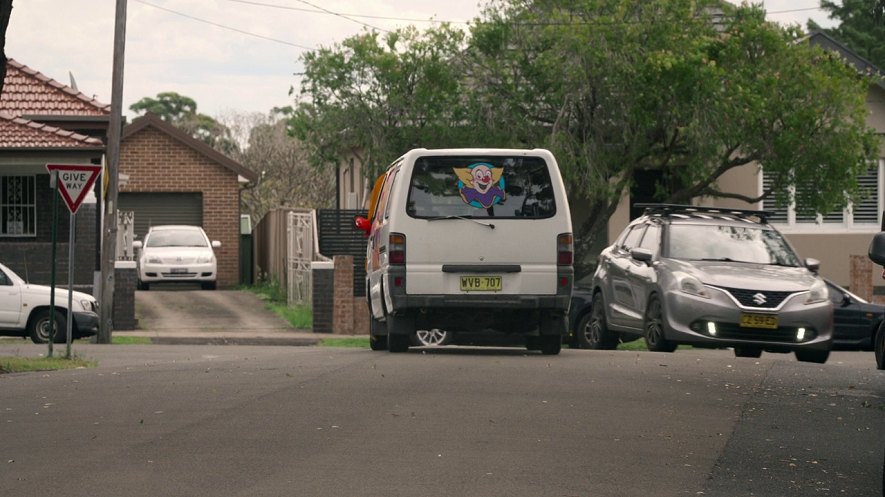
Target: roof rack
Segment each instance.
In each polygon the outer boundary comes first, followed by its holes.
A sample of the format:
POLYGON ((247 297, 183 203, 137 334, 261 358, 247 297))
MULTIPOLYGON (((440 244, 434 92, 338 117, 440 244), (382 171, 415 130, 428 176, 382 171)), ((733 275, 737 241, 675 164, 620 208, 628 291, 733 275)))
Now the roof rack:
POLYGON ((660 214, 667 215, 675 213, 683 213, 688 214, 697 213, 726 214, 740 217, 742 218, 755 217, 759 218, 761 222, 767 223, 768 218, 773 214, 769 211, 755 210, 735 209, 716 207, 709 207, 688 205, 653 203, 638 203, 633 206, 644 209, 644 214, 660 214))

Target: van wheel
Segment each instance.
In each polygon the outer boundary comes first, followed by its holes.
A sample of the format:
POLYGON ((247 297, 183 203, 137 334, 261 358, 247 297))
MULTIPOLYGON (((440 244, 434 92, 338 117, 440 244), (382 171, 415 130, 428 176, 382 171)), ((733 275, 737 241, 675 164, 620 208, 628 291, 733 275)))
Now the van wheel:
POLYGON ((382 351, 387 350, 387 335, 381 336, 370 334, 370 346, 371 350, 376 351, 382 351))
POLYGON ((367 290, 367 305, 369 328, 370 348, 374 351, 380 351, 387 350, 387 332, 385 324, 374 317, 371 299, 367 290))
MULTIPOLYGON (((28 329, 29 335, 33 343, 38 344, 48 343, 51 332, 51 323, 50 314, 48 309, 41 309, 35 313, 30 322, 28 329)), ((66 338, 65 334, 66 326, 66 317, 56 309, 55 314, 55 324, 56 328, 55 337, 55 343, 66 343, 66 338)))
POLYGON ((805 362, 809 362, 823 364, 827 361, 830 351, 828 350, 801 350, 797 349, 794 352, 798 361, 805 362))
POLYGON ((388 350, 395 353, 406 352, 410 346, 411 336, 415 333, 414 317, 410 315, 404 314, 397 315, 387 314, 387 342, 388 350))
POLYGON ((666 339, 664 335, 663 323, 664 319, 662 304, 657 296, 652 296, 649 300, 646 310, 645 323, 644 327, 646 346, 649 351, 662 352, 672 352, 676 350, 677 344, 666 339))
POLYGON ((525 346, 527 350, 532 351, 538 351, 542 349, 541 338, 538 336, 534 336, 530 335, 525 337, 525 346))

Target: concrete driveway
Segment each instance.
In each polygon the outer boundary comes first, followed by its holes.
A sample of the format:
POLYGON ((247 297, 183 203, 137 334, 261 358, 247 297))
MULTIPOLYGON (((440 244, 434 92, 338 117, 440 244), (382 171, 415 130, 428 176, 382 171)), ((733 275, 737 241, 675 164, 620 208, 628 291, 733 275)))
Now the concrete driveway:
POLYGON ((138 330, 114 332, 115 335, 150 337, 153 343, 191 343, 195 344, 222 343, 270 344, 275 342, 300 345, 316 343, 318 339, 312 331, 295 329, 272 311, 267 309, 264 301, 248 291, 230 290, 205 291, 188 287, 161 288, 136 292, 135 301, 138 330))

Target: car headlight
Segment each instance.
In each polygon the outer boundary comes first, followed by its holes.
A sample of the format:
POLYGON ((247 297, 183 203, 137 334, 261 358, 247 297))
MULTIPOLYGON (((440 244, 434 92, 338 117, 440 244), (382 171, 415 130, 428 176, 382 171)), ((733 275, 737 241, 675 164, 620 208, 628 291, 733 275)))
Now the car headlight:
POLYGON ((83 299, 78 302, 81 306, 82 310, 87 311, 91 311, 92 309, 92 304, 90 300, 86 299, 83 299))
POLYGON ((209 263, 213 262, 214 256, 210 255, 201 255, 203 256, 198 256, 196 259, 196 263, 209 263))
POLYGON ((805 304, 810 304, 817 303, 825 301, 829 298, 828 290, 826 285, 823 280, 817 280, 811 287, 809 290, 807 300, 806 298, 805 304))
POLYGON ((679 272, 675 272, 674 275, 679 290, 685 293, 704 298, 710 298, 710 294, 702 282, 695 277, 687 273, 679 272))
POLYGON ((162 259, 158 257, 148 257, 147 260, 148 263, 153 264, 162 264, 162 259))

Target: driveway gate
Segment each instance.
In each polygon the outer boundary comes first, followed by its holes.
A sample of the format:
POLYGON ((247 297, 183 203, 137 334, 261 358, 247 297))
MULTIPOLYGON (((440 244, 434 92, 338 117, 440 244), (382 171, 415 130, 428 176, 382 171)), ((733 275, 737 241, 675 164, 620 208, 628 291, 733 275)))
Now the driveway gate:
POLYGON ((311 263, 314 254, 313 219, 313 211, 289 211, 287 215, 287 279, 288 285, 287 292, 289 305, 298 304, 310 304, 312 291, 311 286, 311 263))

